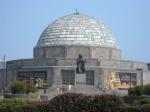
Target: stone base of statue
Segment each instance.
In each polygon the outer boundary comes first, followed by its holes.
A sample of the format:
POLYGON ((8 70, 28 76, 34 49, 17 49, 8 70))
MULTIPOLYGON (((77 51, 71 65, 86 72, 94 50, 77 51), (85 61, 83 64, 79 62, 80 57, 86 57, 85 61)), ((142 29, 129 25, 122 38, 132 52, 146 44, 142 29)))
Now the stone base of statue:
POLYGON ((86 91, 86 74, 84 73, 80 74, 82 73, 78 74, 76 74, 76 78, 75 91, 81 93, 85 93, 86 91))
POLYGON ((84 73, 80 74, 82 73, 78 74, 76 74, 76 85, 85 85, 86 83, 86 74, 84 73))

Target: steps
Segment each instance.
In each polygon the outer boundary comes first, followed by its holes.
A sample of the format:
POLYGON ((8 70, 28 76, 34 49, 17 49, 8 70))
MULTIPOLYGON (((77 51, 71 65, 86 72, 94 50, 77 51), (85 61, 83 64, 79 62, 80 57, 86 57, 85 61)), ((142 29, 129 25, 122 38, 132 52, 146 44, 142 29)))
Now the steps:
POLYGON ((101 91, 94 86, 86 85, 81 85, 71 86, 71 90, 69 92, 69 86, 67 85, 65 86, 59 86, 56 88, 57 87, 52 87, 48 88, 45 95, 47 95, 49 100, 50 99, 51 99, 59 94, 68 93, 82 93, 88 95, 95 95, 102 94, 102 91, 101 91))

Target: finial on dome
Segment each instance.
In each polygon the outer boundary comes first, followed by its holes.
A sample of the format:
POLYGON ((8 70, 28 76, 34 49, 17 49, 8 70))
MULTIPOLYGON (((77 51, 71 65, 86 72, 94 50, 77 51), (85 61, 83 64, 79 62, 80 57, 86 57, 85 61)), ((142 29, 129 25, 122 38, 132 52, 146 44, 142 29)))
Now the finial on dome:
POLYGON ((80 14, 77 8, 76 9, 74 14, 80 14))

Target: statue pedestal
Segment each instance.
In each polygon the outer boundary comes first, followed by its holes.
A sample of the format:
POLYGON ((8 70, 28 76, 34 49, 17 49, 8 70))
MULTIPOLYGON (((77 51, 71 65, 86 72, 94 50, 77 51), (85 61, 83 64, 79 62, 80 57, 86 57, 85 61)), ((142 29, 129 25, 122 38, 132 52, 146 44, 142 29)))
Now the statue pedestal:
POLYGON ((85 93, 86 91, 86 74, 84 73, 80 74, 76 74, 76 81, 75 79, 76 82, 75 87, 75 91, 79 93, 85 93))
POLYGON ((86 74, 84 73, 80 74, 76 74, 76 85, 86 85, 86 74))

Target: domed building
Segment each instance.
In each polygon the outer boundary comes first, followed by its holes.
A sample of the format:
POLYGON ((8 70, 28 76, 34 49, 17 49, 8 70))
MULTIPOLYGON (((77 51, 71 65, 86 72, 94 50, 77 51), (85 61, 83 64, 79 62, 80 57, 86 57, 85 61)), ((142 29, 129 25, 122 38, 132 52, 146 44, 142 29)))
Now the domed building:
POLYGON ((9 83, 18 80, 24 80, 29 81, 36 84, 38 88, 46 90, 45 93, 51 94, 69 92, 78 92, 90 94, 98 94, 103 92, 112 91, 126 92, 128 88, 137 85, 141 85, 149 83, 150 79, 150 72, 146 63, 126 60, 122 60, 121 55, 121 50, 116 39, 110 30, 102 23, 93 17, 92 17, 76 12, 76 13, 61 17, 50 23, 45 29, 42 33, 33 51, 33 59, 23 59, 8 61, 6 67, 6 75, 3 79, 5 80, 4 86, 6 87, 9 83), (84 61, 85 66, 85 71, 82 73, 77 73, 76 69, 77 67, 77 60, 79 55, 81 55, 84 61))

